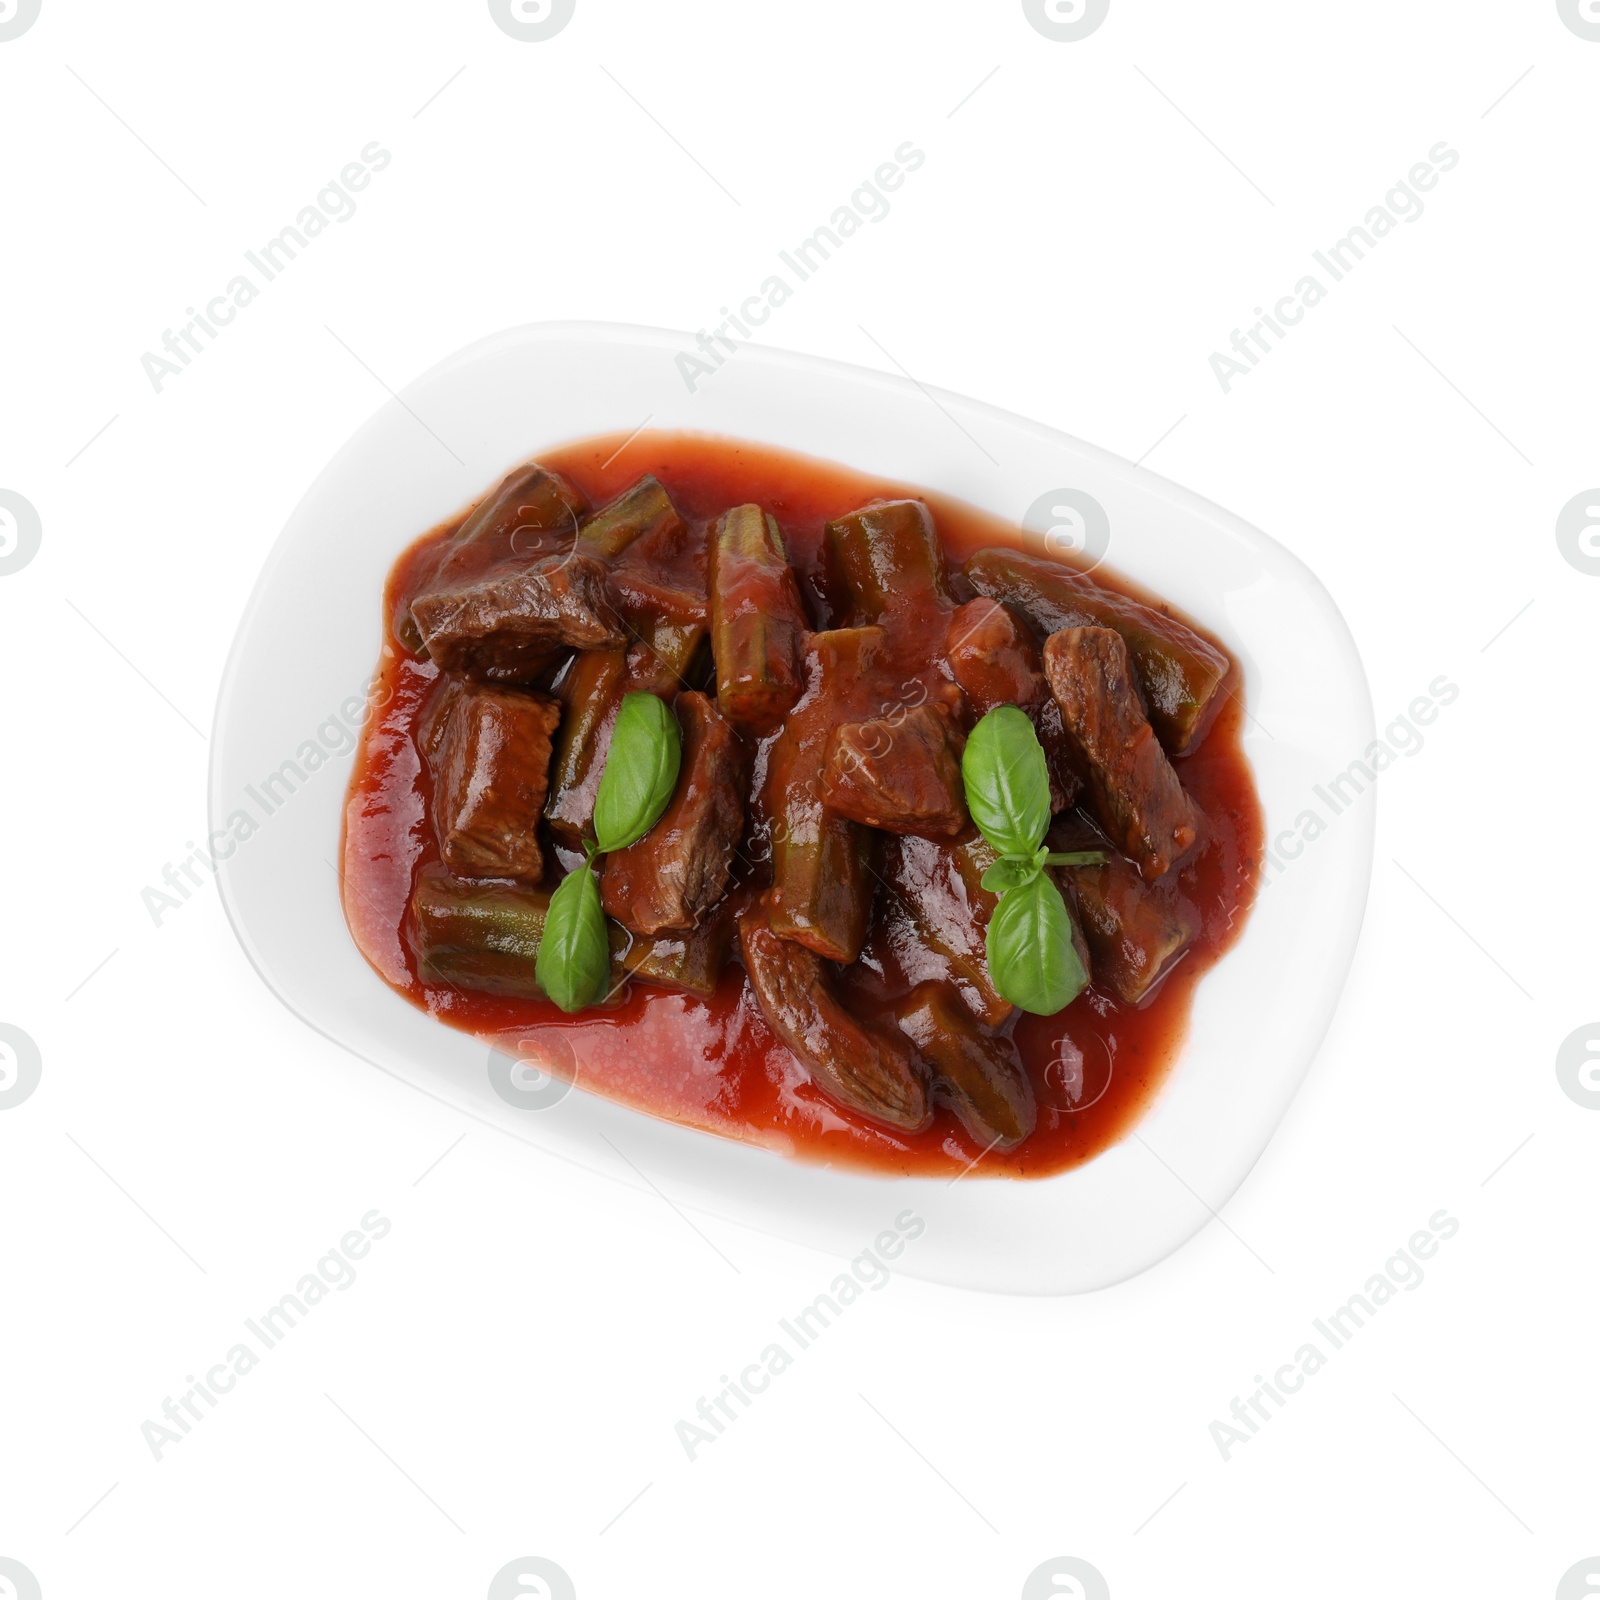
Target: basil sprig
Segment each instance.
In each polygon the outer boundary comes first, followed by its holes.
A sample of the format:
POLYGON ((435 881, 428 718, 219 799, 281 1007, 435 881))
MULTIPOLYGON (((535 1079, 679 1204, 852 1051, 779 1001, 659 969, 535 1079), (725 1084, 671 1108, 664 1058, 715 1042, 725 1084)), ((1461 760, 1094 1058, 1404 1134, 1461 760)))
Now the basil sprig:
POLYGON ((1006 1000, 1029 1012, 1048 1016, 1063 1009, 1087 986, 1088 978, 1075 941, 1073 922, 1058 885, 1044 870, 1049 865, 1094 865, 1106 859, 1100 851, 1051 853, 1042 843, 1051 819, 1049 779, 1044 752, 1030 719, 1016 706, 999 706, 984 716, 973 730, 963 753, 962 772, 968 807, 982 835, 1001 858, 982 875, 982 887, 1001 896, 986 933, 986 957, 994 986, 1006 1000))
POLYGON ((681 734, 675 715, 662 699, 645 691, 626 694, 619 708, 596 797, 594 839, 586 843, 584 864, 566 876, 551 897, 534 969, 539 986, 563 1011, 574 1012, 594 1003, 605 994, 610 964, 609 941, 593 862, 597 854, 623 849, 640 839, 656 824, 673 795, 681 765, 681 734))

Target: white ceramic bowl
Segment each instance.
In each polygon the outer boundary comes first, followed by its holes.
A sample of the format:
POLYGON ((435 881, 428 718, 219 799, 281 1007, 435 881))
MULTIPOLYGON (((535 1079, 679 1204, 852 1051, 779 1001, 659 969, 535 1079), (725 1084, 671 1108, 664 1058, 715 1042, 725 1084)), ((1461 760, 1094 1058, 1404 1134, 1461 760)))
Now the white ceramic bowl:
POLYGON ((1293 827, 1313 789, 1362 753, 1374 737, 1369 693, 1354 643, 1333 601, 1306 567, 1264 534, 1145 470, 1035 423, 894 376, 748 346, 690 392, 675 358, 694 348, 691 336, 630 327, 551 323, 498 334, 441 363, 368 421, 312 485, 272 550, 240 626, 219 696, 209 783, 213 830, 243 811, 257 827, 220 865, 221 894, 239 939, 268 986, 305 1021, 383 1070, 518 1139, 639 1187, 641 1174, 675 1202, 852 1257, 909 1208, 927 1224, 896 1269, 946 1283, 1014 1292, 1069 1293, 1112 1284, 1156 1262, 1195 1233, 1243 1180, 1283 1114, 1327 1029, 1353 953, 1370 880, 1372 807, 1348 810, 1266 884, 1239 943, 1198 986, 1188 1040, 1163 1090, 1132 1135, 1083 1166, 1043 1181, 887 1179, 820 1168, 654 1120, 577 1090, 541 1110, 511 1105, 491 1086, 488 1047, 410 1007, 371 971, 345 928, 334 869, 353 748, 337 718, 363 695, 379 653, 381 592, 391 561, 412 538, 479 496, 511 465, 565 440, 638 426, 699 430, 760 440, 954 496, 1015 521, 1047 490, 1086 490, 1109 514, 1112 565, 1172 601, 1223 639, 1243 663, 1250 720, 1245 739, 1272 840, 1293 827), (304 776, 266 788, 290 761, 304 776))

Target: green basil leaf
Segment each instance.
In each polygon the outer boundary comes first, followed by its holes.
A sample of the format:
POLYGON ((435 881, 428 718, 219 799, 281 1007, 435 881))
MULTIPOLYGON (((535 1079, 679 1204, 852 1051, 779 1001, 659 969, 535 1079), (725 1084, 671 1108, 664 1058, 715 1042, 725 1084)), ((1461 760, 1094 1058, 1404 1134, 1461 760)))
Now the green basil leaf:
POLYGON ((609 750, 596 795, 594 822, 599 850, 607 852, 623 849, 645 835, 660 817, 675 790, 681 763, 681 733, 673 710, 659 697, 646 691, 625 694, 617 714, 609 750))
POLYGON ((1107 859, 1106 852, 1095 850, 1072 852, 1048 852, 1043 858, 1043 864, 1055 866, 1085 867, 1104 865, 1107 859))
POLYGON ((1002 858, 986 869, 980 880, 981 887, 993 893, 1002 893, 1022 887, 1039 873, 1040 867, 1032 861, 1009 856, 1002 858))
POLYGON ((536 958, 535 973, 538 984, 563 1011, 576 1012, 604 997, 609 977, 610 956, 608 936, 595 873, 588 863, 563 879, 551 897, 536 958))
POLYGON ((988 843, 1000 854, 1031 857, 1039 847, 1050 822, 1049 780, 1044 752, 1028 716, 1015 706, 998 706, 986 714, 973 729, 962 755, 962 775, 971 816, 988 843))
POLYGON ((1003 895, 986 931, 986 952, 991 979, 1000 995, 1022 1009, 1038 1015, 1052 1015, 1064 1008, 1087 986, 1088 978, 1074 942, 1072 920, 1057 884, 1043 873, 1026 884, 1003 895))

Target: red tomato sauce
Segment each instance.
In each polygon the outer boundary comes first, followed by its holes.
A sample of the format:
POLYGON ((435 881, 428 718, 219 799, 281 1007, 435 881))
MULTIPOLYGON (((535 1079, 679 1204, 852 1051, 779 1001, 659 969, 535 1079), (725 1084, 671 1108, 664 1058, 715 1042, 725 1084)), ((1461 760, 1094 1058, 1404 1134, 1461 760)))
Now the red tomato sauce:
MULTIPOLYGON (((346 803, 341 877, 346 920, 366 959, 397 994, 446 1023, 639 1111, 809 1161, 888 1175, 1044 1177, 1088 1160, 1127 1134, 1159 1089, 1183 1043, 1195 986, 1236 940, 1254 897, 1263 849, 1262 817, 1241 740, 1243 713, 1237 664, 1223 686, 1224 703, 1200 745, 1173 762, 1185 788, 1206 819, 1200 842, 1171 874, 1172 890, 1198 919, 1199 935, 1178 964, 1139 1007, 1128 1007, 1092 985, 1056 1017, 1018 1014, 1008 1023, 1038 1101, 1036 1130, 1014 1150, 986 1152, 946 1107, 914 1135, 886 1128, 828 1099, 769 1029, 737 963, 727 966, 715 995, 705 999, 632 980, 602 1007, 569 1017, 551 1003, 434 987, 419 981, 409 905, 417 871, 439 857, 430 815, 431 783, 413 735, 438 668, 400 646, 388 624, 443 540, 449 538, 470 509, 420 537, 394 564, 383 601, 384 641, 369 715, 346 803)), ((754 501, 777 518, 815 626, 828 627, 843 609, 823 562, 824 524, 875 497, 919 496, 931 507, 953 570, 974 550, 997 544, 1032 550, 1015 526, 950 498, 774 448, 717 437, 650 432, 591 439, 540 452, 537 458, 602 506, 648 472, 660 479, 685 518, 699 531, 729 506, 754 501)), ((897 960, 873 930, 860 965, 846 974, 843 992, 867 1018, 896 991, 897 960)), ((1171 612, 1159 599, 1100 567, 1094 581, 1171 612)), ((943 650, 943 623, 928 618, 928 659, 943 650)))

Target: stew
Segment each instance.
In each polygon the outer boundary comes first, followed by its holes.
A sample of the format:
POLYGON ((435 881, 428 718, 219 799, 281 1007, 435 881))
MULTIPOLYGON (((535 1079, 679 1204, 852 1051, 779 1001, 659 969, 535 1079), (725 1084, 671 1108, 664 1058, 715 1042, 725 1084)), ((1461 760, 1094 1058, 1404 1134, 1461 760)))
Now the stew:
POLYGON ((1016 527, 958 502, 761 445, 648 431, 564 445, 516 469, 466 513, 424 535, 398 558, 386 588, 376 690, 347 801, 341 875, 345 912, 357 946, 390 987, 447 1023, 638 1110, 799 1158, 891 1174, 1040 1177, 1083 1162, 1126 1134, 1158 1088, 1184 1037, 1194 986, 1237 937, 1254 896, 1263 842, 1259 806, 1241 743, 1241 674, 1219 642, 1128 582, 1042 556, 1016 527))

